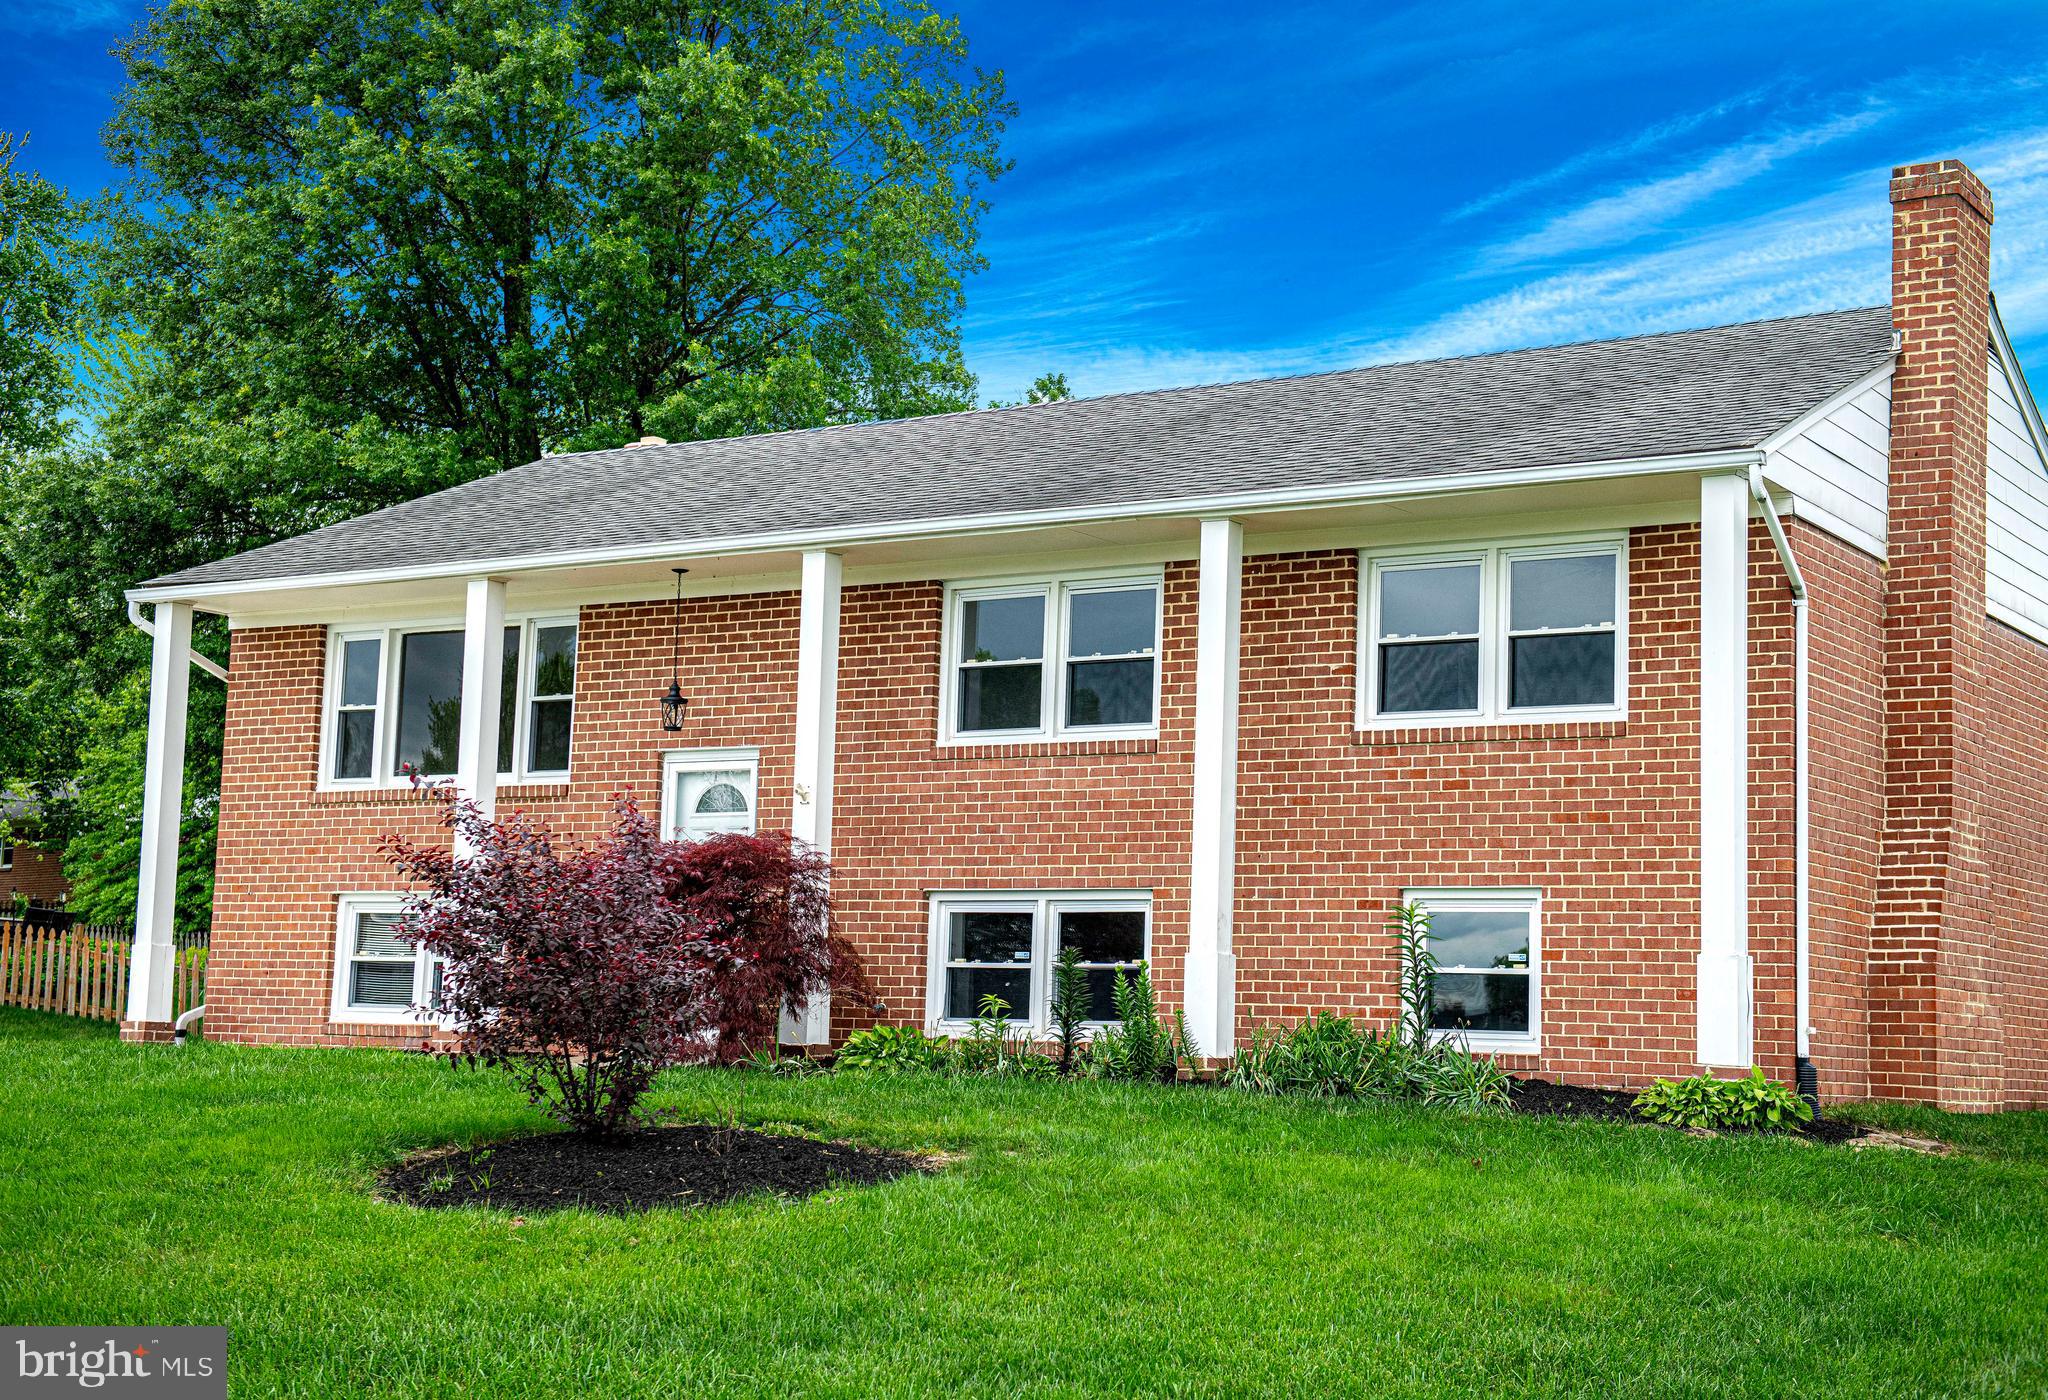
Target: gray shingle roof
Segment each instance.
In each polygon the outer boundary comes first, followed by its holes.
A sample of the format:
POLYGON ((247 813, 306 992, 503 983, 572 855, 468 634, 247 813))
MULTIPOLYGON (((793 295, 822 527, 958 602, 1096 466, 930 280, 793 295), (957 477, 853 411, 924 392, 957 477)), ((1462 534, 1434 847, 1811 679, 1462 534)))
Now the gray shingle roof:
POLYGON ((151 583, 191 586, 546 556, 567 551, 671 545, 791 532, 1024 512, 1162 503, 1241 492, 1363 483, 1748 448, 1886 362, 1893 345, 1888 308, 1877 307, 1691 331, 1312 375, 643 448, 556 456, 151 583))

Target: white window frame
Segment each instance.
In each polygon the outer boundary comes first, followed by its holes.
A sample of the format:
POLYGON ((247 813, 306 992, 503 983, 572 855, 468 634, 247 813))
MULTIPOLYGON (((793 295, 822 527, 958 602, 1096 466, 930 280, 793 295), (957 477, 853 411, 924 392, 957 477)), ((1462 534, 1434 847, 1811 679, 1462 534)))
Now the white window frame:
MULTIPOLYGON (((360 892, 340 895, 337 905, 337 925, 330 1019, 335 1024, 413 1025, 446 1026, 449 1022, 429 1011, 406 1008, 366 1008, 350 1004, 350 973, 353 961, 357 916, 365 913, 392 914, 402 911, 405 897, 397 894, 360 892)), ((430 999, 435 959, 422 947, 413 948, 414 972, 412 1003, 423 1008, 430 999)))
POLYGON ((680 809, 678 795, 680 779, 685 773, 745 769, 751 775, 753 832, 761 831, 760 808, 759 749, 749 747, 671 750, 662 755, 661 830, 664 840, 683 840, 681 825, 684 814, 680 809))
MULTIPOLYGON (((957 912, 1033 912, 1029 1008, 1013 1009, 1010 1024, 1038 1036, 1052 1032, 1050 1010, 1056 917, 1062 911, 1142 912, 1145 920, 1142 959, 1149 963, 1153 955, 1154 916, 1151 890, 955 890, 931 892, 928 897, 928 958, 925 1020, 928 1034, 958 1036, 968 1032, 973 1019, 945 1016, 950 914, 957 912)), ((1114 1022, 1089 1021, 1083 1025, 1090 1033, 1114 1022)))
MULTIPOLYGON (((1403 899, 1432 913, 1454 909, 1487 912, 1525 912, 1529 919, 1529 963, 1525 974, 1529 981, 1529 1031, 1525 1034, 1490 1031, 1430 1030, 1432 1040, 1451 1041, 1477 1052, 1509 1054, 1540 1054, 1542 1042, 1542 892, 1533 888, 1441 888, 1404 890, 1403 899)), ((1439 966, 1439 973, 1471 972, 1515 976, 1509 969, 1439 966)))
POLYGON ((1627 719, 1629 685, 1629 561, 1627 533, 1607 533, 1513 540, 1474 545, 1360 551, 1358 585, 1358 657, 1355 725, 1359 730, 1425 728, 1627 719), (1516 560, 1591 556, 1611 553, 1615 560, 1614 693, 1612 701, 1587 705, 1511 708, 1510 576, 1516 560), (1469 710, 1379 713, 1380 657, 1380 577, 1390 569, 1477 563, 1480 569, 1478 706, 1469 710))
MULTIPOLYGON (((409 778, 391 774, 397 739, 399 670, 398 655, 405 638, 414 634, 463 631, 462 618, 415 620, 382 627, 330 626, 322 706, 318 789, 325 791, 400 789, 410 786, 409 778), (342 672, 345 643, 372 639, 380 642, 377 708, 371 776, 357 780, 334 777, 337 719, 340 709, 342 672)), ((513 768, 498 773, 500 783, 557 782, 568 779, 571 768, 542 770, 529 767, 529 744, 537 658, 535 635, 540 628, 569 626, 578 628, 577 678, 582 678, 580 619, 576 614, 539 613, 506 616, 505 629, 519 631, 519 665, 512 737, 513 768)), ((572 709, 570 760, 573 767, 576 744, 576 719, 572 709)), ((427 779, 446 779, 453 774, 422 774, 427 779)), ((493 699, 500 699, 499 687, 493 686, 493 699)))
POLYGON ((0 871, 9 870, 13 868, 15 860, 15 844, 10 836, 0 836, 0 871))
POLYGON ((1088 571, 1004 579, 948 582, 945 589, 938 727, 941 746, 968 746, 995 743, 1158 737, 1162 683, 1164 570, 1155 567, 1140 570, 1088 571), (1036 728, 962 731, 957 728, 958 674, 964 661, 960 654, 961 617, 966 602, 1031 596, 1043 600, 1044 620, 1040 722, 1036 728), (1133 725, 1072 725, 1066 714, 1068 668, 1076 660, 1138 659, 1150 655, 1153 680, 1150 722, 1133 725), (1075 658, 1068 655, 1072 599, 1075 594, 1133 589, 1150 586, 1154 597, 1154 641, 1149 653, 1132 653, 1125 657, 1075 658))

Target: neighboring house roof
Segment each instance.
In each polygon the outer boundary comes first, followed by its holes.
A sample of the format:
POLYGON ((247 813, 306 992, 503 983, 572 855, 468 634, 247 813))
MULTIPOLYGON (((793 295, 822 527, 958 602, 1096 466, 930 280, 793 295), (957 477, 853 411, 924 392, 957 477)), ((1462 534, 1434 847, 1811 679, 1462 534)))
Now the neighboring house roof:
POLYGON ((1682 332, 1309 375, 743 437, 556 456, 221 561, 152 580, 151 589, 517 561, 585 551, 735 542, 818 530, 1190 501, 1253 492, 1364 484, 1748 449, 1888 362, 1894 348, 1889 308, 1877 307, 1682 332))

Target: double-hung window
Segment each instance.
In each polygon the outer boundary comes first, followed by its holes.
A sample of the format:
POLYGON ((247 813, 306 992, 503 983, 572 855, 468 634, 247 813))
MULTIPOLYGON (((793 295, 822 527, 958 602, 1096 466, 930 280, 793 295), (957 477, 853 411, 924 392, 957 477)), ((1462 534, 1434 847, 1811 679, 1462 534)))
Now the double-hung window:
POLYGON ((439 960, 400 937, 402 900, 396 895, 345 895, 339 903, 339 928, 332 1016, 336 1022, 404 1022, 430 1018, 439 1003, 442 968, 439 960))
POLYGON ((1540 976, 1540 895, 1535 891, 1409 890, 1404 898, 1421 906, 1429 915, 1427 944, 1438 965, 1429 1026, 1434 1034, 1459 1040, 1478 1050, 1533 1051, 1539 1046, 1540 976))
POLYGON ((1112 993, 1118 971, 1131 975, 1150 952, 1151 897, 1146 893, 1067 893, 1019 892, 995 894, 945 894, 932 897, 928 1021, 935 1030, 957 1030, 983 1013, 991 996, 1001 1001, 1004 1019, 1038 1030, 1049 1029, 1053 966, 1064 948, 1075 947, 1087 979, 1089 1023, 1109 1023, 1117 1020, 1112 993))
MULTIPOLYGON (((335 632, 330 647, 322 779, 325 786, 364 787, 403 785, 411 771, 432 779, 452 776, 457 764, 461 720, 464 634, 459 628, 425 626, 335 632)), ((534 618, 506 626, 500 697, 498 764, 500 778, 509 782, 567 775, 574 710, 577 628, 574 618, 534 618)))
POLYGON ((1371 553, 1361 556, 1361 640, 1359 712, 1361 724, 1393 725, 1621 716, 1626 702, 1626 542, 1613 538, 1538 544, 1501 545, 1431 553, 1371 553))
POLYGON ((942 735, 953 742, 1016 739, 1156 734, 1161 581, 1157 573, 1139 577, 1059 577, 988 586, 957 586, 949 590, 942 735))

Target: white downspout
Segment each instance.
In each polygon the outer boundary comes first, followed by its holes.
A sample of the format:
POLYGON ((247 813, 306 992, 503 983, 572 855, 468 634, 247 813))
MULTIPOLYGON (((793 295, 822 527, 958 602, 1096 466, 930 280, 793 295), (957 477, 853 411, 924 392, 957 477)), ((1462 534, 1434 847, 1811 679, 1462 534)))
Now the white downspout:
POLYGON ((1761 465, 1752 465, 1748 474, 1751 494, 1758 503, 1778 553, 1792 597, 1794 622, 1794 690, 1795 990, 1795 1040, 1796 1074, 1800 1093, 1817 1106, 1817 1077, 1810 1063, 1810 867, 1808 586, 1764 481, 1761 465))
MULTIPOLYGON (((190 654, 191 665, 224 682, 228 679, 225 667, 200 654, 195 648, 190 654)), ((142 615, 139 602, 131 597, 127 602, 127 617, 131 623, 146 634, 155 637, 155 625, 142 615)))

